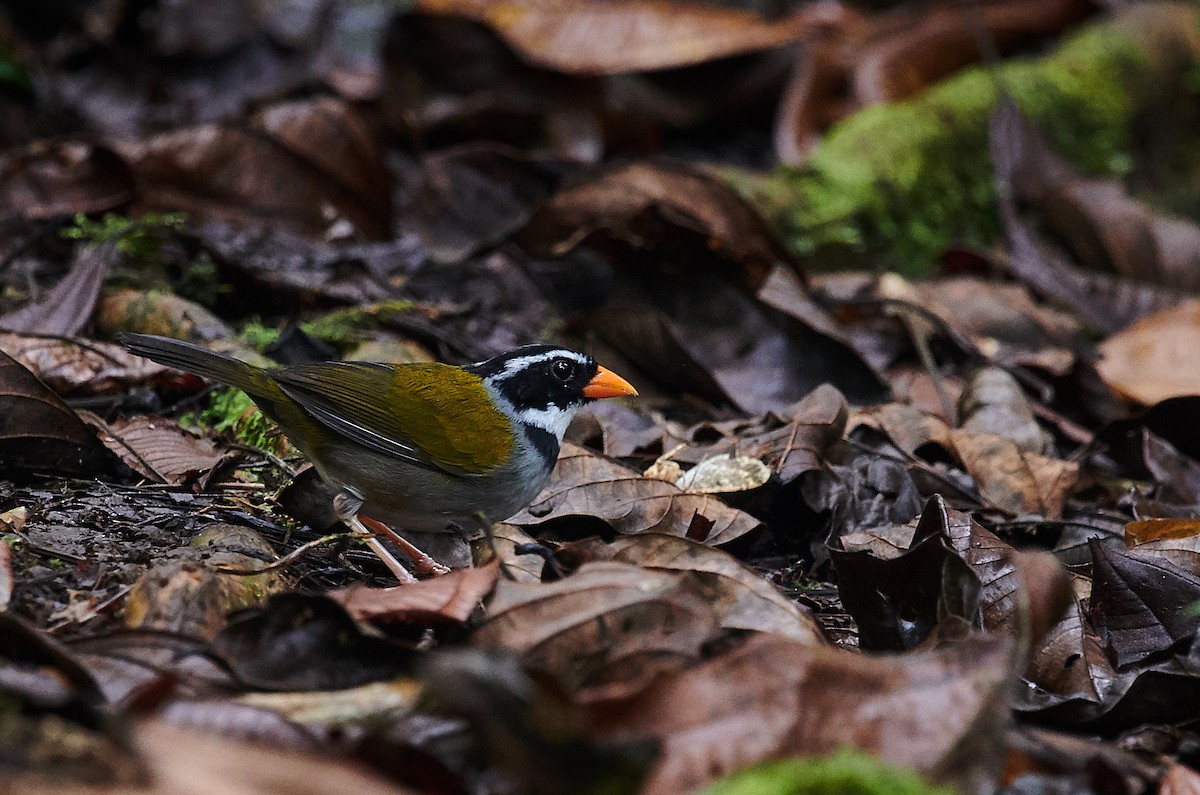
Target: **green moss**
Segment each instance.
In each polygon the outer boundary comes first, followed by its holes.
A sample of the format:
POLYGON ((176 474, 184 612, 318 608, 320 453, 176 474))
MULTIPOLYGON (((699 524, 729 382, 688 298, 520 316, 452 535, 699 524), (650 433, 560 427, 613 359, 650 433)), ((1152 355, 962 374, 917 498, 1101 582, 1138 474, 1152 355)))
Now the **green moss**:
POLYGON ((220 433, 227 433, 244 444, 278 454, 282 444, 282 438, 273 422, 265 416, 243 391, 235 388, 219 388, 210 393, 208 404, 198 415, 190 414, 180 418, 181 424, 211 428, 220 433))
MULTIPOLYGON (((339 309, 300 324, 301 330, 312 338, 326 342, 345 352, 363 341, 365 333, 381 327, 391 316, 411 312, 415 304, 406 300, 392 300, 373 304, 339 309)), ((258 318, 254 318, 241 329, 240 336, 247 344, 261 351, 278 341, 281 332, 279 328, 266 325, 258 318)))
POLYGON ((987 132, 988 119, 1003 86, 1045 133, 1053 147, 1088 172, 1117 176, 1127 170, 1131 161, 1132 123, 1153 90, 1149 83, 1161 77, 1148 54, 1126 28, 1104 22, 1080 30, 1051 54, 1036 60, 1013 61, 992 69, 981 66, 964 70, 909 101, 865 108, 836 125, 803 168, 782 171, 759 195, 797 253, 805 255, 840 247, 871 258, 880 266, 919 274, 950 244, 990 245, 999 233, 987 132))
POLYGON ((60 230, 60 235, 65 238, 96 244, 114 242, 117 248, 128 260, 133 268, 144 268, 159 264, 161 260, 162 239, 161 232, 181 230, 185 226, 187 215, 182 213, 149 214, 137 219, 114 213, 107 212, 98 220, 93 220, 83 213, 76 213, 71 224, 60 230))
POLYGON ((704 791, 704 795, 950 795, 951 790, 936 788, 925 782, 912 771, 889 765, 862 753, 844 750, 833 756, 791 759, 766 763, 737 773, 717 782, 704 791))
POLYGON ((280 334, 280 329, 263 324, 259 318, 254 317, 242 327, 239 336, 246 344, 261 352, 279 340, 280 334))
POLYGON ((413 311, 413 302, 405 300, 391 300, 374 304, 337 310, 301 324, 301 329, 310 336, 336 346, 344 350, 362 341, 364 332, 379 328, 389 316, 407 313, 413 311))

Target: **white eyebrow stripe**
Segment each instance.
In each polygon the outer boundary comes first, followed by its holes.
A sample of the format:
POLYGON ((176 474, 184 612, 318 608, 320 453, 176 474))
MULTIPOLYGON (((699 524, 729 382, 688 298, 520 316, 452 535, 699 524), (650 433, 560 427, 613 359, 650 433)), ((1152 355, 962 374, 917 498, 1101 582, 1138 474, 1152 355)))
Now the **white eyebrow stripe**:
POLYGON ((532 365, 558 358, 565 358, 573 360, 582 365, 588 364, 588 359, 585 355, 569 350, 563 349, 549 351, 517 357, 506 362, 503 370, 489 378, 494 382, 503 381, 520 371, 532 365))

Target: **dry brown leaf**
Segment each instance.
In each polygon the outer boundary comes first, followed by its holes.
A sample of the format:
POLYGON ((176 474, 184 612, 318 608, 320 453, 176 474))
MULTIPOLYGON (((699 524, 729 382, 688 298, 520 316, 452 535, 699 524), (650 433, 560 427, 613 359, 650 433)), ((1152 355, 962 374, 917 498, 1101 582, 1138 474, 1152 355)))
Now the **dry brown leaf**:
POLYGON ((1060 518, 1065 500, 1079 477, 1079 464, 1023 451, 1013 441, 985 432, 974 432, 964 429, 952 429, 951 436, 954 451, 966 470, 975 480, 981 493, 990 504, 1015 515, 1037 514, 1052 519, 1060 518))
POLYGON ((518 652, 527 667, 549 673, 572 690, 603 685, 645 681, 659 671, 680 668, 699 659, 701 647, 719 633, 715 612, 684 576, 676 572, 658 571, 617 562, 596 562, 583 565, 569 578, 550 583, 527 584, 500 580, 486 609, 490 619, 473 633, 473 643, 486 648, 518 652))
POLYGON ((572 1, 524 0, 496 4, 487 0, 419 0, 416 8, 429 13, 459 15, 486 23, 531 62, 566 73, 603 75, 676 68, 777 47, 793 41, 836 11, 815 6, 771 21, 745 9, 667 0, 576 0, 572 1))
POLYGON ((981 59, 980 33, 985 30, 990 46, 1006 53, 1041 37, 1052 36, 1087 14, 1090 8, 1085 0, 992 0, 970 9, 929 3, 916 15, 910 7, 883 14, 874 21, 872 41, 851 56, 857 60, 851 79, 854 97, 863 105, 902 100, 916 93, 937 80, 981 59))
POLYGON ((1005 353, 1005 346, 1014 347, 1030 355, 1048 351, 1071 360, 1069 346, 1076 340, 1080 330, 1080 320, 1071 314, 1035 300, 1026 287, 1019 283, 1007 283, 980 277, 958 276, 917 282, 913 286, 919 302, 949 327, 986 350, 999 348, 998 353, 1005 353))
POLYGON ((778 261, 799 267, 756 210, 726 184, 694 168, 669 163, 639 162, 610 168, 587 182, 560 191, 539 209, 525 235, 541 250, 560 256, 599 229, 621 239, 634 239, 643 234, 648 214, 655 213, 671 224, 700 235, 710 249, 743 268, 743 280, 756 287, 778 261))
POLYGON ((948 450, 952 445, 949 426, 938 417, 921 411, 911 405, 903 403, 886 403, 856 413, 849 424, 852 428, 860 424, 868 424, 879 428, 897 448, 909 455, 913 455, 920 448, 927 444, 934 444, 948 450))
POLYGON ((128 388, 132 385, 154 380, 168 372, 168 368, 132 354, 115 344, 91 341, 85 342, 46 337, 30 336, 0 332, 0 350, 30 370, 43 382, 60 396, 97 395, 111 394, 128 388))
POLYGON ((1003 703, 1009 679, 1009 644, 1006 638, 977 637, 930 651, 872 657, 829 647, 804 645, 782 638, 763 636, 702 665, 675 674, 632 698, 593 705, 593 721, 602 736, 616 740, 652 738, 661 742, 661 755, 642 791, 653 795, 695 791, 715 778, 766 759, 795 755, 819 755, 850 747, 943 780, 978 783, 992 780, 1008 712, 1003 703))
POLYGON ((564 446, 548 485, 530 506, 509 519, 509 523, 528 528, 566 517, 578 516, 600 518, 622 534, 653 532, 696 538, 696 527, 703 523, 711 525, 698 540, 717 545, 729 542, 760 526, 760 522, 748 514, 728 506, 713 496, 686 493, 668 482, 644 477, 585 449, 568 443, 564 446))
POLYGON ((1026 679, 1047 693, 1066 698, 1078 698, 1097 703, 1102 702, 1116 677, 1116 672, 1106 655, 1100 640, 1092 628, 1078 599, 1074 599, 1062 619, 1049 631, 1040 648, 1033 655, 1025 675, 1026 679))
POLYGON ((806 643, 826 644, 826 640, 811 611, 786 597, 764 577, 724 551, 683 538, 654 533, 619 538, 607 547, 613 560, 650 568, 684 572, 692 575, 715 612, 722 627, 778 634, 806 643))
POLYGON ((1200 795, 1200 773, 1188 766, 1175 762, 1169 768, 1159 784, 1158 795, 1200 795))
POLYGON ((1129 523, 1125 529, 1125 542, 1127 547, 1152 554, 1170 562, 1191 573, 1200 575, 1200 520, 1192 518, 1180 519, 1148 519, 1129 523))
POLYGON ((97 418, 93 422, 99 426, 101 441, 131 468, 148 479, 173 485, 193 483, 204 489, 222 467, 238 458, 238 451, 218 448, 211 440, 196 435, 186 430, 175 420, 153 415, 138 416, 107 424, 97 418))
POLYGON ((1047 456, 1054 452, 1053 439, 1036 421, 1031 403, 1015 378, 1005 370, 995 367, 985 367, 975 372, 968 380, 959 401, 960 425, 964 430, 991 433, 1012 441, 1024 452, 1047 456))
POLYGON ((478 568, 499 557, 504 569, 506 579, 524 583, 534 583, 541 582, 545 558, 536 554, 517 554, 517 547, 527 544, 537 546, 536 540, 521 528, 510 523, 493 523, 491 544, 473 546, 474 562, 478 568))
POLYGON ((826 24, 807 40, 776 112, 774 130, 775 152, 784 163, 800 164, 818 142, 820 134, 835 121, 866 105, 905 99, 960 68, 981 60, 980 35, 1003 54, 1029 45, 1040 38, 1052 36, 1088 13, 1090 6, 1083 0, 990 0, 968 9, 939 3, 910 4, 866 18, 856 18, 848 14, 826 17, 826 24))
MULTIPOLYGON (((412 791, 394 785, 363 771, 361 766, 326 756, 274 749, 213 733, 182 729, 162 721, 148 721, 136 725, 133 739, 147 768, 147 780, 136 785, 127 782, 110 785, 72 781, 66 785, 73 795, 211 795, 218 793, 242 795, 325 795, 332 792, 352 791, 359 795, 412 795, 412 791)), ((57 795, 65 791, 62 778, 40 779, 19 775, 4 782, 18 791, 32 795, 57 795)))
POLYGON ((1106 339, 1100 346, 1102 358, 1097 365, 1099 373, 1110 387, 1126 398, 1144 405, 1151 405, 1172 397, 1200 394, 1200 358, 1194 354, 1200 347, 1200 300, 1193 300, 1142 319, 1106 339))
POLYGON ((326 593, 342 605, 355 620, 373 624, 404 623, 424 624, 465 622, 495 585, 499 570, 498 562, 494 561, 478 568, 459 569, 432 579, 389 588, 371 588, 360 584, 326 593))

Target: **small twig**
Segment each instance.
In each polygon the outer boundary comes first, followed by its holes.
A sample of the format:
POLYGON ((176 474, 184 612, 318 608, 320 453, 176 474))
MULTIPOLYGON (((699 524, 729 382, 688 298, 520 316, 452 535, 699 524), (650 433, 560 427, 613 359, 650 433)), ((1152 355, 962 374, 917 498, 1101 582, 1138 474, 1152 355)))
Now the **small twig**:
POLYGON ((778 460, 775 468, 776 474, 781 474, 785 462, 788 457, 794 448, 794 444, 800 422, 794 418, 792 421, 792 429, 782 454, 778 460))
POLYGON ((297 470, 280 457, 266 450, 250 445, 239 443, 230 443, 229 447, 249 453, 256 454, 261 456, 274 465, 282 472, 290 477, 296 477, 297 470))
POLYGON ((214 564, 212 568, 219 572, 241 576, 247 576, 259 574, 277 569, 290 564, 311 550, 324 544, 348 538, 359 539, 363 538, 362 534, 343 531, 342 532, 332 533, 306 543, 284 556, 261 567, 252 569, 222 564, 214 564))
POLYGON ((485 536, 486 541, 493 556, 499 563, 500 571, 506 579, 515 582, 517 577, 510 571, 508 565, 498 551, 492 523, 488 520, 484 511, 481 510, 472 515, 480 524, 485 536))

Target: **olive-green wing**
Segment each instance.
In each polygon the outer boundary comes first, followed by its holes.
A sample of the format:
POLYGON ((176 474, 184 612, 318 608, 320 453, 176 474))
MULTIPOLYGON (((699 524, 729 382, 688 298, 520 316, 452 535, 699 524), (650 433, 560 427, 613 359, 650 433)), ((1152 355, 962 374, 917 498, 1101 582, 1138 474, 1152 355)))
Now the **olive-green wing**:
POLYGON ((508 418, 491 404, 479 378, 457 367, 439 364, 390 365, 370 363, 339 362, 296 366, 270 373, 284 393, 320 423, 358 443, 408 463, 461 476, 484 473, 506 460, 512 448, 512 429, 508 418))

